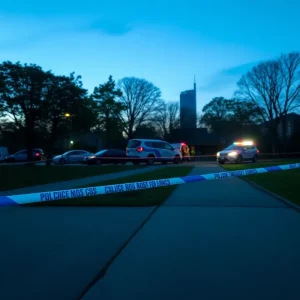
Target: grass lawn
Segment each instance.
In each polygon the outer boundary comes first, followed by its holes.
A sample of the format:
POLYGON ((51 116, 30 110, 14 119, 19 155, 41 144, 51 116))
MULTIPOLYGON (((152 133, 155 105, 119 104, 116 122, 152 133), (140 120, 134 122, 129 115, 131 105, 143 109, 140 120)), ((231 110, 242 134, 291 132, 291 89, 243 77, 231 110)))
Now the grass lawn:
POLYGON ((99 175, 136 169, 144 168, 146 166, 120 165, 94 166, 53 166, 49 167, 45 166, 39 166, 9 165, 1 166, 0 164, 0 191, 9 190, 26 187, 39 185, 56 182, 70 180, 99 175))
MULTIPOLYGON (((279 195, 292 202, 300 206, 299 186, 300 182, 300 169, 294 169, 296 170, 283 171, 261 174, 253 175, 242 177, 274 193, 279 195)), ((289 164, 292 163, 299 163, 300 159, 296 160, 283 160, 274 162, 264 162, 253 164, 249 163, 243 164, 227 164, 223 165, 224 169, 231 171, 242 169, 256 168, 268 166, 289 164)))
MULTIPOLYGON (((87 197, 45 202, 30 204, 30 206, 103 206, 124 206, 135 207, 159 205, 167 199, 177 186, 173 186, 161 187, 157 188, 113 194, 102 195, 87 197)), ((168 167, 142 174, 135 175, 113 180, 97 183, 99 184, 93 184, 93 186, 107 185, 114 184, 153 180, 184 176, 189 174, 193 168, 192 166, 179 166, 177 167, 168 167)), ((87 186, 81 186, 78 188, 85 187, 89 187, 87 186)))

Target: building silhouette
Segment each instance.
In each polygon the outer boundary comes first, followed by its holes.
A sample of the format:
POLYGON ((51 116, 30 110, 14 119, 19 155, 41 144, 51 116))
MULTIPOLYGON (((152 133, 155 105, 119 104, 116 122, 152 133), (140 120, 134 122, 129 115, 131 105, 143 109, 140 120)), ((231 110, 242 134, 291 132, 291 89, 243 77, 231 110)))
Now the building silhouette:
POLYGON ((180 97, 180 125, 181 129, 195 129, 197 126, 197 116, 196 109, 197 111, 196 98, 196 84, 194 79, 194 89, 192 90, 188 90, 181 92, 180 97))

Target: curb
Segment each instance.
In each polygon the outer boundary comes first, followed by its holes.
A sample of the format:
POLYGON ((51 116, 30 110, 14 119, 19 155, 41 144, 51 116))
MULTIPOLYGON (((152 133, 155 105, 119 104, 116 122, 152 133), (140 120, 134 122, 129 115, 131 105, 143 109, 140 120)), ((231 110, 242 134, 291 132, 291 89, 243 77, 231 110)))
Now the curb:
POLYGON ((282 202, 291 208, 292 208, 298 212, 299 214, 300 212, 300 207, 296 205, 290 201, 282 197, 277 194, 273 193, 257 184, 252 182, 251 181, 244 178, 242 178, 244 181, 251 185, 255 188, 271 196, 272 196, 278 200, 282 202))

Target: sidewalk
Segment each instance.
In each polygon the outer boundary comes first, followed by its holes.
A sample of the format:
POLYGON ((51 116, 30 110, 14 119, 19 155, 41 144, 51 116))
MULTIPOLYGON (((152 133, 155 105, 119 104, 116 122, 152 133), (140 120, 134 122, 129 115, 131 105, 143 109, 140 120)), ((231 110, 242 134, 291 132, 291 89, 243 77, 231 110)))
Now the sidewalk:
MULTIPOLYGON (((165 204, 158 209, 127 246, 117 257, 110 266, 105 276, 88 291, 83 299, 88 300, 102 299, 107 300, 127 299, 162 300, 166 299, 213 300, 217 299, 246 300, 284 299, 289 300, 299 299, 300 255, 300 241, 299 236, 300 214, 276 199, 260 191, 238 178, 225 178, 225 179, 180 185, 165 204)), ((201 168, 194 168, 193 174, 213 173, 220 171, 218 167, 209 163, 201 168)))
MULTIPOLYGON (((234 177, 231 177, 222 179, 200 182, 190 183, 178 186, 168 200, 163 204, 166 206, 182 205, 187 206, 224 206, 249 207, 284 207, 285 204, 264 193, 258 191, 249 184, 241 179, 234 177)), ((196 166, 189 175, 198 175, 211 173, 224 172, 224 169, 216 164, 211 163, 207 163, 200 166, 196 166)))
POLYGON ((0 192, 0 196, 3 196, 23 194, 41 192, 60 190, 70 189, 75 188, 86 185, 93 184, 98 182, 116 179, 120 178, 153 171, 168 166, 160 165, 156 165, 154 166, 148 167, 137 170, 133 170, 114 173, 106 174, 95 176, 78 179, 73 180, 63 181, 48 184, 29 187, 0 192))

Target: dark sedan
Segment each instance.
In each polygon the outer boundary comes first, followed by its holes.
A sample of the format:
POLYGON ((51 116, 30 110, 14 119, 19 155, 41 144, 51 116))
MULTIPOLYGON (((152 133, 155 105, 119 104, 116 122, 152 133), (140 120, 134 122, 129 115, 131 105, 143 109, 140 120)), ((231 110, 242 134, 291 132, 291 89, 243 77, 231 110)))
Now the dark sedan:
MULTIPOLYGON (((27 150, 23 150, 19 151, 14 154, 7 156, 5 159, 6 162, 24 162, 28 161, 28 159, 27 150)), ((33 151, 32 157, 33 161, 41 161, 45 159, 45 157, 44 153, 42 149, 34 148, 33 151)))
POLYGON ((125 151, 116 149, 106 149, 100 151, 93 155, 85 157, 83 161, 83 163, 90 165, 112 164, 124 164, 128 161, 127 156, 125 151))

